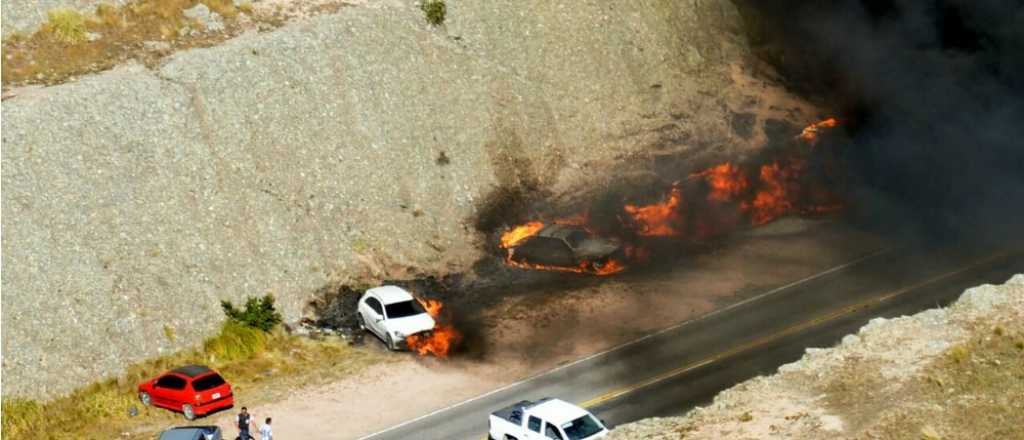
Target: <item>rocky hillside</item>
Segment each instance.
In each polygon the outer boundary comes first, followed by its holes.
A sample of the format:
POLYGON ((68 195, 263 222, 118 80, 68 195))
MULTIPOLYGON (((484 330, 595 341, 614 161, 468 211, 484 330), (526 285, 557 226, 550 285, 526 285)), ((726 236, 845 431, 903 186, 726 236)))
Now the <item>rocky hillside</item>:
POLYGON ((752 439, 777 438, 822 439, 1024 439, 1024 321, 1024 275, 1017 275, 1001 286, 984 285, 967 290, 953 306, 889 320, 877 318, 853 335, 847 336, 838 346, 828 349, 809 349, 801 360, 781 367, 776 375, 749 380, 719 394, 711 405, 695 409, 683 417, 645 420, 617 428, 609 439, 752 439))
POLYGON ((177 52, 154 67, 128 65, 52 87, 27 87, 5 91, 3 106, 3 368, 5 396, 50 397, 102 376, 115 375, 131 362, 193 345, 215 331, 223 318, 217 302, 273 292, 288 320, 298 319, 316 289, 358 278, 467 270, 480 255, 484 236, 473 226, 482 209, 510 190, 524 189, 553 197, 614 178, 611 171, 628 160, 654 167, 665 159, 710 151, 735 155, 764 144, 766 121, 800 125, 820 115, 779 88, 752 77, 739 14, 730 1, 615 3, 535 1, 512 5, 484 1, 451 2, 444 25, 431 27, 413 1, 368 2, 293 21, 269 32, 249 32, 215 47, 177 52))

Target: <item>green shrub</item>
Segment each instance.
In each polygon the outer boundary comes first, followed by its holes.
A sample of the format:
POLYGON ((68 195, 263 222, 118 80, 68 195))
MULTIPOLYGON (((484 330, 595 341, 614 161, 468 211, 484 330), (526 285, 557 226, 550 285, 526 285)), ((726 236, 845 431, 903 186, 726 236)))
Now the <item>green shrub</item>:
POLYGON ((442 0, 422 0, 421 8, 425 15, 427 22, 435 26, 442 24, 444 22, 446 14, 446 3, 442 0))
POLYGON ((261 329, 247 325, 234 319, 229 319, 223 326, 219 335, 208 339, 204 342, 203 353, 209 363, 214 364, 246 359, 265 350, 267 343, 267 334, 261 329))
POLYGON ((44 25, 44 29, 48 31, 59 40, 66 43, 77 43, 85 40, 86 32, 85 20, 84 16, 77 11, 72 9, 61 8, 52 10, 48 12, 48 22, 44 25))
POLYGON ((230 301, 222 300, 221 305, 225 313, 229 320, 237 322, 246 326, 268 332, 282 322, 282 317, 275 309, 273 296, 268 294, 260 298, 250 297, 245 304, 244 310, 237 309, 230 301))

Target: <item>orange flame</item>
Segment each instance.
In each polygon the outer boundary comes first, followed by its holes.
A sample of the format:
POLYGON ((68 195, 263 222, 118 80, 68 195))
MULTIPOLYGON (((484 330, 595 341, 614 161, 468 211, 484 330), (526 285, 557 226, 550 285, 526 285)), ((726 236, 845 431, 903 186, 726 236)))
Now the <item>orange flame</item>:
POLYGON ((583 262, 576 266, 566 266, 548 265, 514 260, 510 258, 506 258, 505 263, 510 266, 526 269, 589 274, 601 276, 611 275, 625 270, 626 266, 622 263, 613 259, 602 265, 596 265, 589 262, 583 262))
POLYGON ((444 306, 441 302, 437 300, 417 298, 420 303, 428 314, 435 319, 438 318, 444 306))
POLYGON ((502 234, 501 239, 501 248, 509 248, 517 244, 521 241, 534 235, 541 230, 545 226, 543 222, 537 221, 533 221, 522 225, 517 226, 502 234))
POLYGON ((639 227, 638 233, 643 236, 672 236, 680 234, 676 228, 682 221, 679 211, 682 200, 682 193, 678 185, 674 185, 667 199, 659 203, 641 206, 629 204, 625 205, 624 209, 633 219, 639 227))
POLYGON ((602 276, 618 273, 626 269, 625 265, 618 261, 611 258, 608 262, 603 265, 595 267, 593 273, 597 275, 602 276))
MULTIPOLYGON (((413 351, 422 356, 431 355, 445 360, 451 351, 462 339, 462 334, 452 326, 447 324, 436 323, 432 333, 428 336, 421 334, 406 336, 406 345, 413 351)), ((428 314, 438 321, 444 306, 439 300, 417 298, 428 314)))
POLYGON ((838 126, 838 120, 834 118, 827 118, 827 119, 811 124, 804 128, 797 138, 811 145, 815 145, 818 141, 821 130, 838 126))
POLYGON ((732 200, 744 192, 749 187, 749 182, 746 176, 742 174, 739 168, 731 163, 727 162, 695 174, 690 177, 703 177, 707 182, 710 187, 710 192, 708 195, 708 200, 722 202, 732 200))
POLYGON ((405 341, 411 350, 422 356, 431 355, 443 359, 447 359, 451 351, 461 340, 462 336, 460 332, 450 325, 442 324, 437 324, 430 336, 425 336, 420 334, 407 336, 405 341))
POLYGON ((800 174, 803 166, 802 162, 793 162, 787 167, 783 167, 777 162, 761 166, 760 177, 761 188, 751 202, 745 202, 743 207, 750 212, 752 225, 762 225, 793 211, 794 205, 788 190, 789 182, 800 174))

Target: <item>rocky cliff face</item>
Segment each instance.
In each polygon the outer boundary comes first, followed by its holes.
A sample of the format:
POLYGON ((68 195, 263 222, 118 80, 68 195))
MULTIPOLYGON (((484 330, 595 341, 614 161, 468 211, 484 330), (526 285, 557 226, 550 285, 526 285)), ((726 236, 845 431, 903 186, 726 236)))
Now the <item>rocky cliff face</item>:
POLYGON ((749 76, 739 16, 730 1, 655 1, 636 4, 535 1, 513 6, 491 2, 452 2, 444 27, 431 28, 411 1, 372 3, 293 22, 273 32, 245 34, 218 47, 176 53, 155 69, 129 65, 59 86, 16 90, 3 103, 3 370, 6 396, 56 396, 95 378, 119 373, 128 363, 194 344, 217 329, 222 317, 217 301, 273 292, 288 320, 299 318, 314 289, 372 272, 399 268, 431 273, 465 269, 480 256, 480 237, 471 220, 495 189, 525 186, 555 194, 605 178, 614 165, 639 154, 656 163, 658 148, 679 151, 710 149, 742 151, 762 144, 767 117, 800 123, 815 117, 808 106, 749 76), (733 130, 737 114, 750 123, 733 130))
POLYGON ((918 438, 932 440, 950 438, 1021 438, 1020 426, 1024 419, 1024 410, 1020 398, 1024 388, 1024 275, 1017 275, 1001 286, 985 285, 969 289, 951 307, 925 311, 912 316, 893 319, 876 318, 855 334, 846 336, 840 345, 827 349, 808 349, 802 360, 782 366, 776 375, 751 379, 719 394, 712 404, 694 410, 682 417, 643 420, 616 428, 609 439, 707 439, 728 438, 745 439, 778 438, 822 439, 849 438, 918 438))

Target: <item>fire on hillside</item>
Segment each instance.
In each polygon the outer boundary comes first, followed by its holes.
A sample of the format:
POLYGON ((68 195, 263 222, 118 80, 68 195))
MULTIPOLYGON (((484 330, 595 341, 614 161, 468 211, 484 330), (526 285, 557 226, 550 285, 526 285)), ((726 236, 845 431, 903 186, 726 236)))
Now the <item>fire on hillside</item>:
MULTIPOLYGON (((614 227, 599 227, 591 222, 588 212, 549 221, 533 220, 507 229, 500 237, 499 247, 505 252, 504 259, 507 265, 521 268, 605 275, 617 274, 650 253, 644 244, 652 240, 702 241, 721 236, 743 227, 755 227, 767 224, 781 217, 793 215, 820 216, 840 211, 844 205, 837 194, 818 180, 808 165, 808 159, 798 152, 789 152, 758 163, 723 162, 694 173, 666 188, 659 199, 645 203, 623 201, 616 214, 617 221, 614 227)), ((829 118, 806 126, 796 139, 808 145, 817 145, 824 130, 838 126, 838 119, 829 118)))

